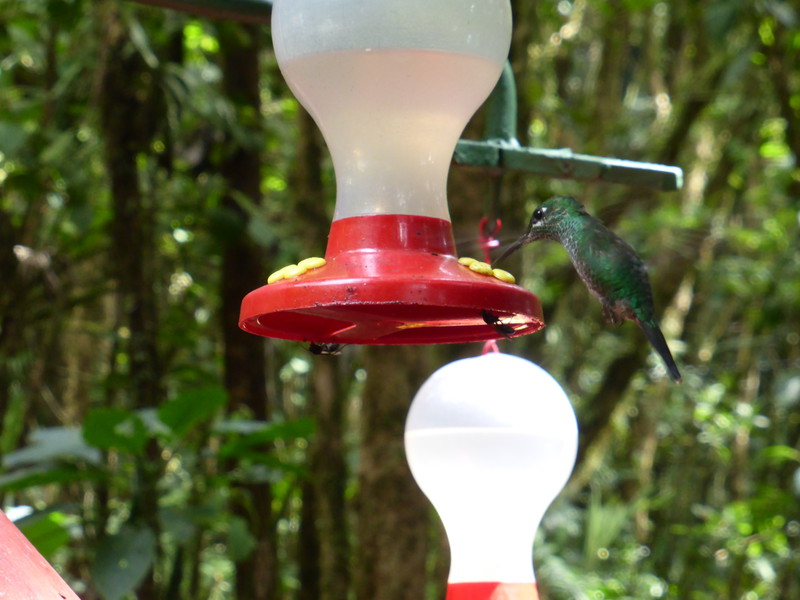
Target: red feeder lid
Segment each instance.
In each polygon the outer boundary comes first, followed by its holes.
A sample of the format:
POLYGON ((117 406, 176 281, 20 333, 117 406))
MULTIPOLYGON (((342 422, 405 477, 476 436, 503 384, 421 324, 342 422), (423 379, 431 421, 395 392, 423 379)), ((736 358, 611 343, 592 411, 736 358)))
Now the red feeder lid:
POLYGON ((410 215, 371 215, 344 218, 334 221, 330 232, 325 265, 293 279, 282 280, 250 292, 242 302, 239 325, 245 331, 267 337, 330 344, 414 344, 475 342, 530 334, 544 327, 540 302, 536 296, 523 288, 470 270, 457 262, 451 223, 444 219, 410 215))

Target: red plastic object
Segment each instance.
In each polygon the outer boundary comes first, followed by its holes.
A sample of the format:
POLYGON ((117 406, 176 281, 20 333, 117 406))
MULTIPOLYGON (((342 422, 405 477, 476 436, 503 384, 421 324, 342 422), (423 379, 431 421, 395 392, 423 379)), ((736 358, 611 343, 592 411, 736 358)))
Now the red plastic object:
POLYGON ((467 583, 449 583, 447 589, 446 600, 539 600, 538 590, 535 583, 510 583, 488 582, 469 582, 467 583))
POLYGON ((479 223, 480 236, 479 237, 479 244, 484 252, 484 262, 491 263, 490 253, 491 249, 498 247, 501 243, 494 236, 499 233, 502 227, 502 223, 499 218, 495 220, 491 231, 487 233, 486 230, 488 218, 484 216, 479 223))
POLYGON ((11 521, 0 510, 0 597, 4 600, 80 600, 58 574, 11 521))
POLYGON ((535 332, 544 326, 540 302, 536 296, 522 287, 471 271, 457 262, 451 223, 443 219, 409 215, 369 215, 333 221, 325 257, 328 264, 290 280, 283 280, 251 291, 242 302, 239 325, 244 330, 261 336, 329 344, 414 344, 472 342, 519 336, 535 332), (487 324, 485 314, 490 316, 491 324, 487 324))

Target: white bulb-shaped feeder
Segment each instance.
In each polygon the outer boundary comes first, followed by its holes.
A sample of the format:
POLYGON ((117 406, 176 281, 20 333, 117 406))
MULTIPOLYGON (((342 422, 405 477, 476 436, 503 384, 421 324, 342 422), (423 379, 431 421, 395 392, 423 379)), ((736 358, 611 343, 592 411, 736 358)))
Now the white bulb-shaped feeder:
POLYGON ((332 156, 337 186, 336 205, 323 267, 253 291, 243 300, 240 327, 263 336, 331 343, 402 344, 478 341, 531 333, 543 327, 540 303, 536 296, 518 286, 470 270, 457 263, 446 194, 447 177, 456 143, 465 125, 496 84, 508 53, 511 29, 510 0, 274 0, 272 16, 272 37, 278 64, 291 89, 319 125, 332 156), (491 326, 482 311, 491 312, 505 327, 491 326))
POLYGON ((537 600, 532 554, 534 538, 543 514, 565 485, 571 473, 577 452, 578 432, 574 411, 562 388, 544 369, 522 358, 499 353, 490 353, 448 364, 434 373, 422 386, 411 405, 405 428, 405 450, 413 477, 437 510, 447 534, 451 556, 447 600, 537 600))

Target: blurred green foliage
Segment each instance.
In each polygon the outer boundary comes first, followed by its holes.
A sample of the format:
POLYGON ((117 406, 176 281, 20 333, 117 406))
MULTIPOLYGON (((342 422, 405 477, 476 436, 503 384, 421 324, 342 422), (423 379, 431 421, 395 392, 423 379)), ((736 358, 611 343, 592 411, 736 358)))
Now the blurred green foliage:
MULTIPOLYGON (((291 180, 306 136, 300 110, 278 73, 268 43, 262 52, 261 108, 241 109, 222 91, 218 23, 164 10, 108 1, 34 0, 0 5, 0 497, 3 507, 29 506, 34 512, 17 523, 46 557, 63 566, 66 579, 88 598, 127 599, 153 567, 164 598, 233 599, 234 564, 250 556, 256 543, 247 517, 229 510, 243 483, 269 483, 274 507, 248 506, 251 513, 272 509, 279 548, 280 599, 300 598, 299 542, 310 445, 320 433, 313 408, 314 363, 298 344, 269 342, 268 388, 273 418, 258 420, 244 408, 230 411, 222 376, 222 338, 218 321, 221 251, 243 235, 261 248, 276 248, 267 263, 285 265, 309 248, 321 253, 324 240, 303 238, 312 216, 294 209, 298 199, 291 180), (154 280, 166 401, 154 409, 131 401, 131 330, 117 321, 109 223, 114 219, 97 106, 109 11, 124 25, 128 54, 140 57, 165 98, 161 110, 166 126, 137 158, 137 176, 153 211, 154 280), (217 165, 238 146, 262 151, 262 205, 237 196, 238 212, 221 202, 229 187, 217 165), (159 535, 136 520, 138 486, 147 472, 157 472, 159 535)), ((583 436, 581 456, 572 483, 546 516, 536 545, 535 562, 543 598, 601 599, 788 600, 800 597, 800 54, 800 10, 789 1, 565 0, 515 4, 516 32, 511 58, 517 72, 522 144, 681 165, 686 187, 676 194, 520 176, 507 182, 500 203, 509 239, 521 229, 534 205, 552 193, 575 194, 635 246, 648 261, 664 330, 685 377, 682 387, 671 385, 633 327, 607 328, 596 303, 576 280, 560 247, 538 244, 521 253, 514 267, 519 282, 541 296, 548 326, 540 335, 505 343, 503 349, 538 361, 561 381, 574 400, 583 436), (616 359, 642 360, 628 377, 618 374, 616 359)), ((362 383, 369 375, 355 350, 335 359, 346 374, 347 426, 342 447, 349 470, 346 521, 353 541, 362 383)), ((321 157, 324 210, 330 210, 335 188, 329 159, 321 157)), ((468 206, 453 201, 454 222, 468 221, 468 206)), ((439 546, 430 550, 433 562, 445 560, 439 546)))

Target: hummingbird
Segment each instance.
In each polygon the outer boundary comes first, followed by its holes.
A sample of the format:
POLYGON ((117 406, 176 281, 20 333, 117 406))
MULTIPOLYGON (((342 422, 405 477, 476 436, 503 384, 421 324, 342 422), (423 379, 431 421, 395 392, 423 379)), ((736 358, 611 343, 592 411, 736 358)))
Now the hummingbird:
POLYGON ((588 213, 583 205, 572 197, 554 196, 543 203, 533 211, 527 230, 496 260, 495 264, 530 242, 541 240, 558 241, 566 250, 572 263, 581 279, 593 295, 600 301, 605 319, 610 323, 618 325, 627 319, 637 324, 642 330, 650 343, 662 358, 672 379, 681 382, 681 375, 656 320, 651 289, 644 263, 631 246, 609 229, 599 220, 588 213))

